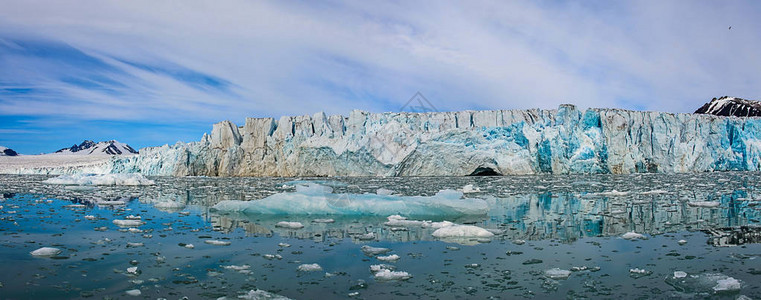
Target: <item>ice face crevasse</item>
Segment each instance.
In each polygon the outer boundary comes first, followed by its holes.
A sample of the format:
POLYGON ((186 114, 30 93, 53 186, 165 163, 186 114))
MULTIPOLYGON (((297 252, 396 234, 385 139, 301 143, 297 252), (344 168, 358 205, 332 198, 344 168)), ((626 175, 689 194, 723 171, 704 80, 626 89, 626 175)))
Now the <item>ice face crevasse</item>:
POLYGON ((239 127, 228 121, 215 124, 210 135, 204 135, 201 141, 141 149, 139 156, 113 160, 112 172, 140 172, 146 175, 267 176, 448 176, 552 173, 567 174, 590 173, 691 172, 761 169, 761 119, 713 116, 702 114, 679 114, 611 109, 590 109, 582 111, 571 105, 562 105, 556 110, 510 110, 410 113, 371 113, 355 110, 347 117, 320 113, 310 116, 281 117, 278 121, 271 118, 247 118, 244 126, 239 127))

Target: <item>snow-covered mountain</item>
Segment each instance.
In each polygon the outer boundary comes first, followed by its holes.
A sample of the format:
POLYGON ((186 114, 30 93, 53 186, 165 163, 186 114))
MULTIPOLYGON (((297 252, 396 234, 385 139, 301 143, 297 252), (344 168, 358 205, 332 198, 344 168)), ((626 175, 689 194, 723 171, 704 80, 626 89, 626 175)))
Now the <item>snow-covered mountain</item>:
POLYGON ((0 146, 0 156, 17 156, 18 154, 13 150, 9 148, 2 146, 0 146))
POLYGON ((84 155, 114 155, 137 154, 138 152, 128 145, 114 140, 108 141, 104 141, 96 143, 90 140, 86 140, 77 146, 76 144, 68 148, 61 149, 55 152, 55 154, 84 155))
POLYGON ((705 104, 694 112, 697 114, 710 114, 720 116, 735 116, 740 117, 761 116, 761 102, 739 98, 726 96, 718 98, 714 98, 709 102, 705 104))

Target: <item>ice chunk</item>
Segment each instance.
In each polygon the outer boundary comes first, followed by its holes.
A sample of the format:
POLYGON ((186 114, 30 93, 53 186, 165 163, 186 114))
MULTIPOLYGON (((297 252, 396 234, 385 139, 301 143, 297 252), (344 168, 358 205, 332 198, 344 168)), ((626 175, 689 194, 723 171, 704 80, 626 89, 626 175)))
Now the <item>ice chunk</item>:
POLYGON ((304 227, 304 225, 302 223, 298 222, 292 222, 282 221, 280 222, 279 222, 275 225, 276 227, 292 229, 299 229, 304 227))
POLYGON ((621 236, 621 238, 629 240, 643 239, 647 239, 647 237, 645 235, 634 232, 627 232, 621 236))
POLYGON ((303 264, 299 265, 297 270, 300 271, 304 272, 321 271, 322 269, 322 267, 318 264, 315 263, 311 264, 303 264))
POLYGON ((398 215, 392 215, 387 217, 388 221, 383 224, 390 227, 413 227, 436 228, 441 228, 451 226, 455 224, 448 221, 437 222, 416 220, 409 220, 405 217, 398 215))
POLYGON ((138 242, 127 242, 127 247, 143 247, 144 245, 144 243, 138 242))
POLYGON ((412 277, 409 273, 402 271, 393 271, 386 269, 382 269, 380 270, 374 274, 375 279, 378 280, 383 281, 402 280, 406 280, 412 277))
POLYGON ((678 243, 679 245, 683 245, 687 243, 687 241, 682 239, 683 240, 679 240, 678 243))
POLYGON ((176 210, 183 209, 186 205, 183 203, 176 201, 158 201, 160 202, 155 202, 154 201, 153 206, 160 209, 167 209, 176 210))
POLYGON ((137 289, 131 289, 133 290, 129 290, 125 291, 125 294, 129 296, 140 296, 142 294, 141 290, 137 289))
POLYGON ((311 184, 306 187, 293 192, 278 193, 257 201, 222 201, 213 206, 213 210, 240 212, 248 214, 267 214, 282 215, 286 214, 319 215, 387 215, 402 214, 412 216, 444 216, 483 215, 487 213, 488 207, 486 201, 480 199, 462 198, 464 193, 450 190, 440 191, 433 196, 406 196, 367 194, 335 194, 315 191, 324 191, 326 187, 315 184, 311 184))
POLYGON ((88 220, 94 220, 98 218, 92 215, 85 215, 84 218, 88 220))
POLYGON ((255 290, 251 290, 246 294, 238 296, 239 299, 256 300, 290 300, 290 298, 275 294, 262 290, 257 289, 255 290))
POLYGON ((395 267, 391 265, 383 264, 378 264, 376 265, 372 265, 370 266, 370 270, 372 273, 376 273, 382 270, 391 270, 391 271, 395 270, 395 267))
POLYGON ((146 178, 141 174, 137 173, 126 173, 124 174, 81 174, 63 175, 45 180, 43 183, 51 184, 66 185, 124 185, 129 186, 150 185, 154 185, 155 182, 146 178))
POLYGON ((137 275, 138 273, 138 267, 134 266, 136 267, 130 267, 126 269, 127 273, 130 274, 137 275))
POLYGON ((674 272, 674 276, 666 278, 666 283, 670 285, 680 292, 700 294, 707 293, 719 293, 736 292, 741 289, 742 283, 736 279, 720 273, 706 273, 695 275, 688 275, 682 271, 674 272))
POLYGON ((61 253, 63 251, 59 249, 52 247, 43 247, 36 250, 30 252, 31 256, 46 257, 54 256, 61 253))
POLYGON ((231 242, 227 241, 215 240, 205 240, 204 243, 212 245, 221 246, 226 246, 231 245, 231 242))
POLYGON ((394 254, 386 256, 377 256, 376 258, 381 261, 389 262, 393 262, 399 260, 400 258, 398 255, 394 254))
POLYGON ((315 219, 311 222, 318 223, 334 223, 335 221, 334 219, 326 218, 328 219, 323 219, 317 218, 319 219, 315 219))
POLYGON ((717 280, 717 284, 713 288, 714 292, 720 292, 737 291, 741 289, 741 283, 737 279, 730 277, 726 277, 728 278, 717 280))
POLYGON ((379 195, 392 195, 394 191, 387 189, 383 188, 379 188, 376 190, 376 194, 379 195))
POLYGON ((192 244, 185 244, 183 247, 190 249, 194 249, 194 245, 192 244))
POLYGON ((720 206, 720 202, 716 201, 696 201, 694 202, 687 202, 688 205, 692 207, 699 207, 714 208, 720 206))
POLYGON ((480 188, 476 187, 475 188, 473 184, 469 184, 464 186, 463 187, 461 190, 463 193, 473 193, 480 192, 480 188))
POLYGON ((432 233, 433 236, 439 238, 447 238, 470 237, 481 237, 486 238, 494 236, 494 234, 483 228, 471 225, 453 225, 437 229, 437 230, 432 233))
POLYGON ((374 247, 366 245, 361 246, 361 250, 365 255, 372 256, 380 254, 384 254, 389 252, 392 250, 388 248, 374 247))
POLYGON ((140 226, 144 224, 144 222, 140 220, 124 220, 116 219, 118 220, 113 220, 112 223, 120 227, 133 227, 140 226))
POLYGON ((544 275, 548 278, 557 280, 562 279, 566 279, 571 275, 571 271, 557 268, 553 268, 551 269, 545 270, 544 275))

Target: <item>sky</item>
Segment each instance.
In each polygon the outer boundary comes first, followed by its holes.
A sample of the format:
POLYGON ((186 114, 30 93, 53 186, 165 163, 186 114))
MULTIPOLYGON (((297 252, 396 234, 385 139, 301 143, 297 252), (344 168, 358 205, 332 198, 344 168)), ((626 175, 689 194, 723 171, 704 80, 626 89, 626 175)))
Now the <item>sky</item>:
POLYGON ((230 120, 242 126, 246 117, 274 117, 320 113, 348 115, 353 108, 374 112, 399 111, 418 91, 439 111, 498 109, 554 108, 566 102, 583 108, 596 107, 690 113, 712 98, 725 95, 761 100, 761 33, 761 1, 294 1, 193 1, 108 1, 0 0, 0 144, 25 154, 47 153, 86 140, 119 140, 137 148, 198 140, 217 121, 230 120))

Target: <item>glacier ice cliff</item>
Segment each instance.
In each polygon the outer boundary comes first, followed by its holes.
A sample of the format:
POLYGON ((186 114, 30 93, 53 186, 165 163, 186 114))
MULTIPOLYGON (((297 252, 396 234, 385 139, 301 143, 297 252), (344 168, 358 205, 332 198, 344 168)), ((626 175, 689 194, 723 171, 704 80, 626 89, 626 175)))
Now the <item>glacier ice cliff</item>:
POLYGON ((601 109, 578 110, 574 105, 561 105, 558 109, 502 110, 419 113, 371 113, 355 110, 346 117, 339 115, 327 116, 323 113, 300 116, 285 116, 277 120, 270 118, 247 118, 244 125, 240 127, 229 121, 214 124, 211 134, 203 136, 201 141, 141 149, 139 155, 111 160, 108 172, 139 172, 146 175, 267 176, 459 176, 476 174, 524 174, 553 173, 558 174, 662 172, 671 173, 738 170, 759 170, 761 166, 761 119, 716 116, 712 115, 601 109))

